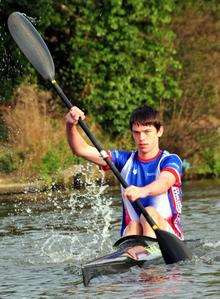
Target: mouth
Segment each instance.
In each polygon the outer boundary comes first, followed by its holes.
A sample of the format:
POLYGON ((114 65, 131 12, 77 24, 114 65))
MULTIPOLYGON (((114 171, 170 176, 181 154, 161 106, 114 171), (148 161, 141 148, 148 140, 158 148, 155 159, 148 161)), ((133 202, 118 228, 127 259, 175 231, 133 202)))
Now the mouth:
POLYGON ((145 147, 149 145, 150 144, 139 144, 139 147, 145 147))

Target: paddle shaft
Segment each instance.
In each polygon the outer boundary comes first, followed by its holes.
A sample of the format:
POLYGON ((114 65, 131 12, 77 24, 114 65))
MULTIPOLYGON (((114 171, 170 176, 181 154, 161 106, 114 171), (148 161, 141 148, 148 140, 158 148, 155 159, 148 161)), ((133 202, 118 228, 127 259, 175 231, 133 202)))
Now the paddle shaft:
MULTIPOLYGON (((100 144, 95 137, 91 132, 86 123, 80 118, 79 119, 78 123, 89 139, 99 152, 102 157, 106 162, 112 171, 123 187, 123 188, 127 188, 129 186, 120 173, 109 157, 107 155, 103 155, 103 152, 106 153, 100 144)), ((62 90, 55 80, 51 81, 52 85, 67 107, 69 109, 70 109, 74 106, 72 104, 62 90)), ((147 221, 153 229, 155 228, 157 229, 158 227, 152 218, 147 212, 141 203, 140 200, 137 200, 136 203, 138 207, 141 211, 147 221)))

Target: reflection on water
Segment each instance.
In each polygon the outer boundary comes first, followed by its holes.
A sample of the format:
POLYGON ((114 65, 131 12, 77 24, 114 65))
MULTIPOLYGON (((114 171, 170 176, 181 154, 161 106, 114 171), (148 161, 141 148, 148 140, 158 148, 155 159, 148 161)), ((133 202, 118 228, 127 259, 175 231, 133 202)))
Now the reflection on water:
POLYGON ((89 260, 112 251, 112 244, 119 238, 120 208, 120 197, 118 191, 111 190, 105 186, 99 187, 91 185, 86 190, 68 195, 61 193, 50 193, 43 197, 40 193, 38 201, 35 193, 31 202, 10 198, 10 204, 6 199, 1 203, 0 216, 0 260, 1 264, 0 283, 0 298, 69 298, 128 298, 132 297, 139 298, 175 298, 199 298, 205 296, 218 299, 219 290, 220 237, 219 228, 220 189, 218 184, 210 183, 206 185, 187 185, 185 191, 184 213, 183 220, 187 239, 202 239, 201 244, 194 251, 194 259, 190 262, 169 266, 162 264, 149 267, 145 269, 134 267, 128 272, 121 274, 95 278, 87 289, 83 286, 81 276, 81 264, 89 260))

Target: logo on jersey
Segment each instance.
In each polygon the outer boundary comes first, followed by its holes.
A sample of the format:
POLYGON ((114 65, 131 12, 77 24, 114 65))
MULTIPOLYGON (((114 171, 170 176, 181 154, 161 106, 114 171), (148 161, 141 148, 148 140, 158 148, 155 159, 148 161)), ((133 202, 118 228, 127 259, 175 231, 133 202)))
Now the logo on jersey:
POLYGON ((137 169, 133 169, 133 174, 136 175, 137 175, 137 171, 138 173, 137 169))

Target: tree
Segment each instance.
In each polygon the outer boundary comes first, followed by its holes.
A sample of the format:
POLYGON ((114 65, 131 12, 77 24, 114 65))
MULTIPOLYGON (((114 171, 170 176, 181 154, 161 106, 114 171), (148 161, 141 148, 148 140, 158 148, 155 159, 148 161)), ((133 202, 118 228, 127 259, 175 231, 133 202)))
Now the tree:
POLYGON ((146 102, 156 107, 162 102, 179 97, 181 93, 175 78, 176 71, 181 66, 175 59, 175 53, 173 43, 174 34, 169 28, 174 2, 170 0, 162 1, 149 0, 145 1, 136 1, 109 0, 105 1, 69 1, 66 10, 66 22, 64 26, 69 35, 68 41, 63 45, 65 49, 66 68, 62 67, 60 75, 66 79, 67 88, 77 99, 76 104, 80 101, 104 128, 112 133, 122 133, 127 127, 129 115, 133 108, 146 102))
MULTIPOLYGON (((103 1, 85 0, 66 0, 61 3, 51 0, 34 2, 25 0, 16 1, 17 5, 12 5, 10 0, 6 0, 6 6, 7 16, 11 11, 18 10, 23 11, 29 16, 35 17, 38 23, 34 24, 43 35, 51 51, 55 61, 57 77, 68 96, 72 99, 74 103, 85 109, 107 130, 114 134, 122 133, 127 127, 127 120, 133 108, 146 102, 157 107, 164 101, 178 98, 181 93, 176 80, 176 75, 180 65, 175 59, 175 52, 173 44, 174 35, 169 27, 172 12, 175 6, 173 0, 166 0, 162 1, 156 0, 107 0, 103 1)), ((30 74, 31 68, 24 63, 22 73, 30 74)), ((21 76, 17 76, 15 82, 21 81, 21 76)), ((11 52, 15 51, 15 47, 13 43, 11 52)), ((19 57, 19 63, 24 58, 19 57)), ((19 55, 16 51, 15 57, 19 55)))

